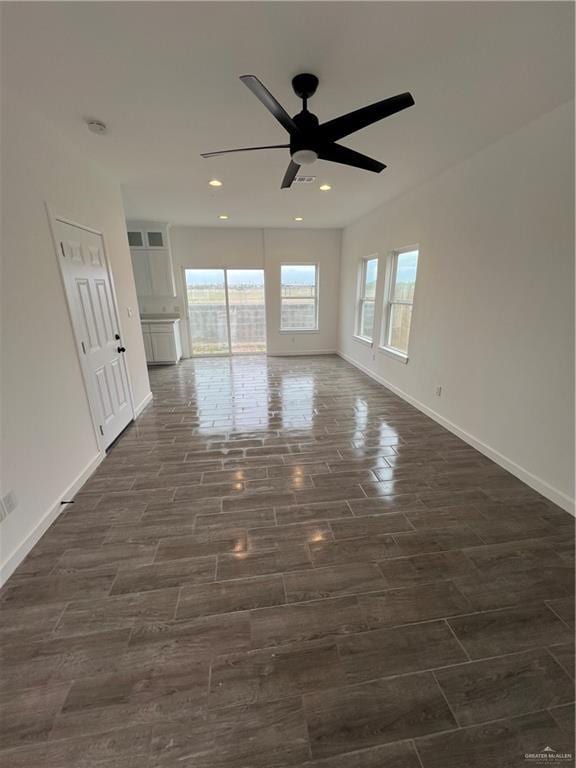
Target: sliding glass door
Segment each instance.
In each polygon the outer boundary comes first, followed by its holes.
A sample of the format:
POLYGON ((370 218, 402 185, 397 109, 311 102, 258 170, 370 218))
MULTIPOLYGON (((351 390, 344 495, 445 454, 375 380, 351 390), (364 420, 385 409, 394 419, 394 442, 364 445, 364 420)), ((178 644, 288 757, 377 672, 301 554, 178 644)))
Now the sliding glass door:
POLYGON ((225 274, 223 269, 214 269, 204 270, 195 269, 186 271, 186 279, 190 341, 192 355, 216 355, 229 353, 229 347, 226 302, 225 274))
POLYGON ((185 269, 187 293, 189 334, 192 355, 252 354, 266 352, 264 284, 264 271, 257 269, 185 269))

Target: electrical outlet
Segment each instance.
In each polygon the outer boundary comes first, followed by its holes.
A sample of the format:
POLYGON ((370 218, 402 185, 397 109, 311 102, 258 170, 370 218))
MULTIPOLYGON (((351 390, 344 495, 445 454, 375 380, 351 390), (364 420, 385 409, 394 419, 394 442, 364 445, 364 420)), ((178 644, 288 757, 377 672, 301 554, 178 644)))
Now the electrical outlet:
POLYGON ((133 315, 133 311, 132 307, 127 307, 127 314, 130 319, 133 315))
POLYGON ((435 389, 435 394, 438 398, 439 397, 442 395, 442 387, 441 385, 437 385, 435 389))
POLYGON ((10 491, 4 495, 1 500, 0 513, 0 521, 6 518, 9 514, 15 510, 18 505, 17 497, 13 491, 10 491))

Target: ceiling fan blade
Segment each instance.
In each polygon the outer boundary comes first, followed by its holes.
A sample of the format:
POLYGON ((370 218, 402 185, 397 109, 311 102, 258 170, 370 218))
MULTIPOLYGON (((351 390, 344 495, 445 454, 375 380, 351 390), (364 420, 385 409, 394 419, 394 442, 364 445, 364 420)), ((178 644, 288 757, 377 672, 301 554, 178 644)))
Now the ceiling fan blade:
POLYGON ((290 144, 285 144, 283 145, 273 145, 257 147, 253 147, 241 148, 217 151, 205 153, 201 153, 202 158, 207 158, 233 153, 271 149, 282 148, 289 148, 290 144))
POLYGON ((239 78, 254 94, 283 126, 290 134, 296 133, 300 132, 296 124, 287 112, 261 82, 258 78, 253 75, 244 75, 239 78))
POLYGON ((320 159, 360 168, 377 173, 379 173, 387 167, 384 164, 367 156, 348 148, 334 143, 321 148, 319 155, 320 159))
POLYGON ((297 164, 291 160, 284 177, 281 185, 281 189, 290 188, 301 166, 297 164))
POLYGON ((320 126, 320 133, 323 140, 328 141, 336 141, 376 122, 414 105, 414 99, 410 93, 406 92, 375 103, 336 118, 325 123, 320 126))

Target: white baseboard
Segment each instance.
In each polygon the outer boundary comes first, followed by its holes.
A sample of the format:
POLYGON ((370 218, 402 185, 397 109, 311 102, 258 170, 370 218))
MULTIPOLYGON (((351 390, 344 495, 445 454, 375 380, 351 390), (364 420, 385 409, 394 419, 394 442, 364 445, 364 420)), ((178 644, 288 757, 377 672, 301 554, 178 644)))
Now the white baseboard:
POLYGON ((282 356, 290 357, 299 356, 329 355, 335 355, 339 354, 337 350, 331 349, 333 350, 320 350, 302 351, 280 352, 267 352, 267 356, 271 357, 282 356))
POLYGON ((43 535, 66 507, 61 504, 61 500, 67 500, 73 497, 93 473, 105 457, 106 453, 102 452, 97 454, 70 485, 62 492, 57 501, 52 504, 28 535, 6 559, 0 566, 0 586, 2 586, 18 566, 30 552, 43 535))
POLYGON ((566 494, 552 486, 543 479, 525 469, 495 449, 480 440, 415 398, 406 393, 380 376, 341 351, 336 353, 352 365, 412 405, 502 467, 542 495, 572 515, 576 514, 575 501, 566 494))
POLYGON ((134 418, 136 419, 153 399, 153 395, 150 391, 140 403, 139 405, 135 407, 134 412, 134 418))

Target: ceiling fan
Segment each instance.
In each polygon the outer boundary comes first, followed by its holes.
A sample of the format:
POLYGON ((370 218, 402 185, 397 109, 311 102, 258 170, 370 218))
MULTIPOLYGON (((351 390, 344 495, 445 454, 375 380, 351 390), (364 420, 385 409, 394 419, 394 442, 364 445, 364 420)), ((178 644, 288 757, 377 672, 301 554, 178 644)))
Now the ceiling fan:
POLYGON ((375 103, 320 124, 316 115, 308 111, 307 101, 316 91, 319 81, 314 74, 303 73, 292 78, 292 86, 295 93, 303 102, 303 109, 292 118, 255 75, 244 75, 239 78, 266 107, 289 134, 290 140, 288 144, 243 148, 204 153, 200 156, 207 158, 231 153, 289 148, 291 159, 281 185, 283 189, 291 186, 301 166, 313 163, 318 159, 334 162, 378 173, 387 167, 382 163, 335 142, 367 126, 414 105, 414 100, 409 91, 375 103))

